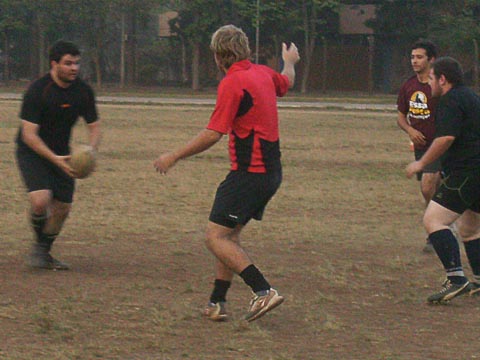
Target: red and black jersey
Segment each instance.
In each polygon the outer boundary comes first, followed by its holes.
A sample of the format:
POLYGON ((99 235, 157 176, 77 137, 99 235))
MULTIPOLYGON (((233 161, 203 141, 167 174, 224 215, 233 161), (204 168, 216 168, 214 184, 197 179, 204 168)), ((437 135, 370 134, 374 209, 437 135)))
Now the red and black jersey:
POLYGON ((433 141, 435 132, 435 111, 437 99, 432 98, 430 85, 427 83, 421 83, 415 75, 408 79, 402 86, 399 93, 397 101, 397 110, 408 117, 407 118, 411 126, 422 133, 426 138, 426 145, 422 147, 415 146, 417 150, 426 150, 433 141))
MULTIPOLYGON (((76 79, 68 88, 63 88, 57 85, 49 73, 32 83, 24 95, 23 101, 19 118, 39 125, 39 136, 52 151, 58 155, 67 155, 69 152, 69 145, 72 129, 79 117, 83 117, 87 123, 92 123, 98 119, 95 102, 94 93, 91 87, 80 79, 76 79)), ((28 146, 21 140, 21 127, 17 137, 17 144, 22 147, 28 148, 28 146)))
POLYGON ((289 87, 289 79, 266 66, 253 64, 247 59, 234 64, 229 68, 225 77, 219 84, 216 105, 207 128, 225 134, 229 134, 229 152, 231 163, 231 170, 241 170, 256 173, 265 173, 281 167, 280 158, 277 102, 276 97, 285 95, 289 87))

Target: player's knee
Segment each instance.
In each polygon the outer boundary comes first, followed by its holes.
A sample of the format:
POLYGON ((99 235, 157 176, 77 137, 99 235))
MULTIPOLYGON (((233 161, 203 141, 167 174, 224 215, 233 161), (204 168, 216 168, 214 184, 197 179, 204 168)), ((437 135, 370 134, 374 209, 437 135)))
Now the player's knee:
POLYGON ((217 236, 215 232, 210 228, 208 226, 205 232, 205 245, 210 249, 215 242, 215 240, 217 236))
POLYGON ((461 223, 463 224, 457 225, 456 229, 461 238, 465 241, 468 241, 480 238, 480 227, 478 226, 471 226, 468 224, 461 223))
POLYGON ((31 209, 32 213, 39 215, 41 214, 45 214, 47 213, 49 204, 48 201, 46 201, 39 199, 32 199, 31 202, 31 209))
POLYGON ((71 209, 71 205, 70 204, 66 204, 58 205, 58 204, 52 208, 52 215, 58 218, 65 219, 67 218, 69 214, 71 209))

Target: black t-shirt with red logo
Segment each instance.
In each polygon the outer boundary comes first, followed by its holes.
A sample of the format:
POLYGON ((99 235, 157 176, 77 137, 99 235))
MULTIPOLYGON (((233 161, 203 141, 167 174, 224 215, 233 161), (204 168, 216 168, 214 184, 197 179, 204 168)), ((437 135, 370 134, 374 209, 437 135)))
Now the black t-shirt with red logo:
MULTIPOLYGON (((58 155, 66 155, 70 153, 69 145, 72 129, 79 117, 83 117, 87 123, 94 123, 98 118, 95 102, 94 92, 91 87, 80 79, 76 79, 68 88, 62 88, 56 84, 49 73, 32 83, 24 95, 23 101, 20 114, 21 119, 39 125, 39 136, 52 151, 58 155)), ((20 128, 17 138, 17 143, 19 147, 30 149, 22 140, 20 128)))
POLYGON ((225 134, 229 134, 229 152, 231 163, 231 170, 242 170, 255 173, 266 173, 281 167, 280 158, 277 102, 276 98, 287 93, 289 86, 289 81, 287 77, 266 66, 253 64, 248 60, 243 60, 234 64, 229 68, 225 77, 219 84, 216 105, 207 128, 225 134))
POLYGON ((437 99, 432 98, 431 89, 428 83, 421 83, 415 75, 408 79, 402 86, 399 92, 397 103, 397 107, 398 111, 407 116, 407 119, 412 127, 421 132, 426 138, 426 145, 422 147, 416 145, 416 150, 426 150, 433 141, 435 134, 435 111, 437 99))

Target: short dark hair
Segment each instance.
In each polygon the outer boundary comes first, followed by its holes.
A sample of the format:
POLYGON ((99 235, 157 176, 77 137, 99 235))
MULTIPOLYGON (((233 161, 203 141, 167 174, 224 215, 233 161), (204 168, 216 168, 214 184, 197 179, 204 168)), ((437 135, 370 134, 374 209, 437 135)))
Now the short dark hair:
POLYGON ((77 56, 80 55, 80 51, 77 46, 73 43, 68 41, 61 40, 59 41, 58 41, 52 45, 49 51, 49 62, 53 61, 58 62, 60 61, 63 56, 68 54, 73 56, 77 56))
POLYGON ((458 85, 462 85, 464 82, 464 75, 462 67, 460 63, 455 59, 451 57, 440 57, 433 62, 432 66, 433 72, 436 78, 440 78, 443 74, 448 82, 454 86, 458 85))
POLYGON ((425 50, 427 55, 427 57, 429 60, 433 57, 437 58, 437 49, 436 45, 432 42, 428 40, 422 39, 420 39, 414 43, 411 48, 411 50, 419 49, 420 48, 425 50))

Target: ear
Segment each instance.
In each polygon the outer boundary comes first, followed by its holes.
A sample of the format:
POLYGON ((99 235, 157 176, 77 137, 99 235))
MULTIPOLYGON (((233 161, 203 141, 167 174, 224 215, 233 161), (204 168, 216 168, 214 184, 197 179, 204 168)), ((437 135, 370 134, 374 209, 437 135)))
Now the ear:
POLYGON ((443 74, 439 77, 439 83, 441 86, 445 86, 443 85, 447 84, 447 80, 443 74))

